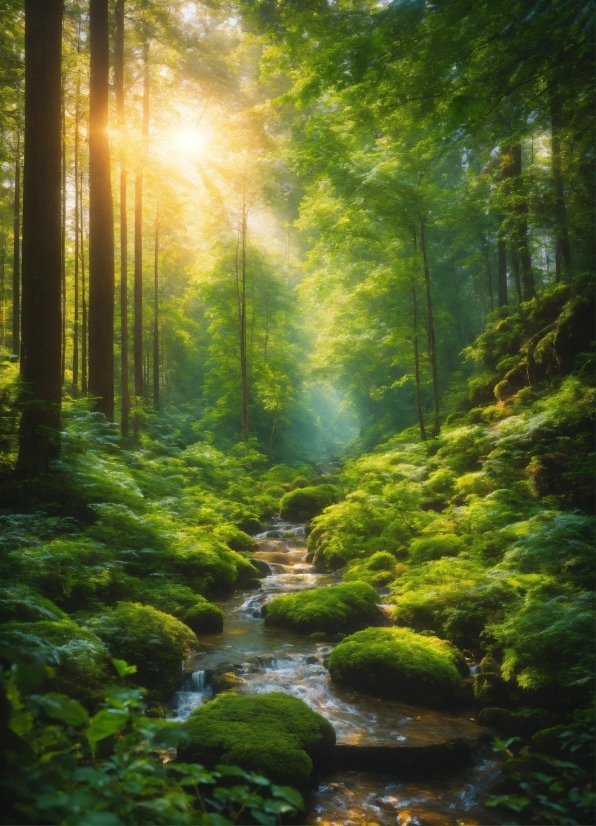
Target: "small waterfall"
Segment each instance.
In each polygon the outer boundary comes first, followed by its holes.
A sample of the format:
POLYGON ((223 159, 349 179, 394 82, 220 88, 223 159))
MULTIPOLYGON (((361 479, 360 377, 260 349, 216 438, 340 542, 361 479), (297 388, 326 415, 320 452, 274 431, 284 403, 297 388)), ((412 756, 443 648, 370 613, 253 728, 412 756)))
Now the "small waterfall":
POLYGON ((192 673, 190 678, 191 690, 195 692, 202 692, 205 687, 205 676, 206 672, 203 670, 199 670, 192 673))

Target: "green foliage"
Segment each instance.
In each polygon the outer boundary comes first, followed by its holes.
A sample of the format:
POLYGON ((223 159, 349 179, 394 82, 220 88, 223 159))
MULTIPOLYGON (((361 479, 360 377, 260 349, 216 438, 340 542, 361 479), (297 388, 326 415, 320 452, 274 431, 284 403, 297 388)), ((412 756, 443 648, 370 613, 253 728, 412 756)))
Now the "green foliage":
POLYGON ((179 758, 185 760, 199 760, 209 767, 223 761, 239 765, 243 768, 262 772, 277 782, 289 783, 301 789, 308 789, 312 776, 314 763, 323 759, 326 753, 335 742, 335 733, 330 723, 297 698, 277 692, 252 696, 223 694, 195 710, 182 726, 190 739, 179 747, 179 758))
POLYGON ((378 607, 380 599, 376 591, 370 584, 363 582, 351 582, 345 584, 324 587, 276 597, 268 603, 265 624, 269 626, 288 628, 302 633, 325 632, 330 634, 355 630, 370 625, 378 624, 383 619, 378 607))
POLYGON ((467 547, 467 543, 462 537, 451 534, 438 534, 431 536, 425 536, 412 540, 410 548, 410 559, 413 564, 419 564, 444 557, 452 557, 457 556, 467 547))
POLYGON ((348 686, 382 698, 414 702, 431 706, 445 706, 454 701, 460 688, 461 680, 459 668, 466 668, 461 653, 447 642, 436 637, 419 635, 408 629, 396 628, 370 628, 345 638, 334 648, 329 661, 329 669, 332 679, 348 686))
POLYGON ((116 608, 101 615, 97 615, 87 621, 89 628, 108 645, 112 656, 129 661, 138 667, 134 682, 149 689, 153 696, 165 703, 179 684, 182 661, 196 643, 196 636, 190 628, 177 619, 150 606, 134 603, 120 602, 116 608))
POLYGON ((350 563, 343 575, 344 580, 349 581, 355 581, 359 580, 367 582, 376 587, 383 587, 393 580, 398 572, 405 567, 396 562, 396 558, 391 554, 385 551, 378 551, 365 560, 361 561, 356 560, 350 563))
MULTIPOLYGON (((232 766, 220 766, 213 772, 195 764, 164 764, 158 754, 160 750, 173 748, 186 738, 180 726, 164 720, 150 719, 143 715, 142 690, 117 687, 110 692, 101 709, 90 718, 84 707, 66 695, 42 692, 43 682, 51 671, 43 662, 21 662, 3 670, 0 687, 2 754, 2 823, 123 824, 219 824, 244 823, 277 824, 303 810, 302 798, 296 790, 273 784, 265 778, 232 766)), ((122 677, 133 671, 125 662, 113 661, 122 677)))
POLYGON ((318 514, 337 499, 338 489, 332 485, 312 486, 299 487, 286 493, 282 498, 280 504, 280 515, 286 519, 310 519, 318 514))

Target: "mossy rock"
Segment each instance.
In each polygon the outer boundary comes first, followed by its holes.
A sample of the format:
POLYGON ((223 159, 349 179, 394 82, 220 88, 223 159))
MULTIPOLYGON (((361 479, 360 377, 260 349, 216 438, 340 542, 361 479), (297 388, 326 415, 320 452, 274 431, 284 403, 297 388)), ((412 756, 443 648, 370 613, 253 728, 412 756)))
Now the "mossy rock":
POLYGON ((461 552, 467 548, 467 543, 462 537, 452 534, 446 533, 420 537, 411 542, 410 559, 413 564, 419 564, 429 561, 439 559, 446 556, 456 556, 461 552))
POLYGON ((263 531, 263 525, 256 516, 248 516, 237 523, 237 528, 244 533, 251 537, 263 531))
POLYGON ((332 652, 328 665, 332 680, 384 699, 407 701, 433 707, 442 707, 450 705, 458 698, 461 686, 461 678, 465 664, 463 656, 454 646, 436 637, 423 636, 405 628, 369 628, 350 636, 340 642, 332 652))
POLYGON ((224 613, 222 609, 203 598, 198 597, 196 603, 183 612, 179 619, 193 631, 197 634, 220 633, 223 631, 224 619, 224 613))
POLYGON ((397 574, 396 568, 398 563, 395 557, 387 551, 378 551, 367 559, 363 560, 355 560, 350 563, 343 575, 344 581, 353 581, 357 580, 367 582, 376 587, 381 587, 386 585, 396 578, 397 574))
POLYGON ((307 520, 319 514, 327 507, 337 501, 338 495, 338 489, 331 485, 320 485, 295 489, 290 491, 283 496, 280 503, 280 513, 282 518, 293 520, 303 519, 307 520))
POLYGON ((382 622, 383 616, 378 607, 380 597, 372 586, 364 582, 352 582, 276 597, 267 605, 265 625, 284 628, 303 633, 310 634, 314 632, 334 633, 353 630, 382 622))
POLYGON ((302 489, 311 486, 311 484, 307 478, 303 476, 299 476, 294 479, 290 484, 289 489, 292 490, 302 489))
POLYGON ((121 602, 115 609, 92 619, 88 624, 95 634, 106 643, 112 656, 137 666, 137 673, 131 677, 132 681, 149 689, 151 699, 168 701, 180 682, 182 660, 197 642, 195 633, 184 623, 172 616, 147 605, 136 603, 121 602))
POLYGON ((214 677, 211 683, 211 688, 214 696, 226 691, 233 691, 243 686, 247 685, 247 681, 240 677, 232 671, 228 671, 214 677))
POLYGON ((259 772, 275 782, 290 785, 303 790, 312 786, 315 766, 323 761, 335 742, 335 732, 332 725, 300 699, 278 692, 249 696, 224 693, 194 711, 182 727, 191 739, 178 747, 178 758, 186 762, 197 762, 211 768, 218 764, 238 765, 247 770, 259 772))
POLYGON ((478 719, 481 724, 497 729, 500 733, 507 736, 520 735, 527 737, 531 737, 548 726, 552 726, 556 721, 555 715, 547 710, 531 708, 519 708, 514 711, 501 708, 487 707, 480 711, 478 719))

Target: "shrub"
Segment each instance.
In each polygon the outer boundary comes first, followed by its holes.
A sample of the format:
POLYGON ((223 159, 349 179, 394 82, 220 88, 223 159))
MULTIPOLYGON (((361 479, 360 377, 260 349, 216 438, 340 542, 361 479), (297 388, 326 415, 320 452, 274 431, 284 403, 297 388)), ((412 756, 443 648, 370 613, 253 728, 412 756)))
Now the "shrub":
POLYGON ((167 701, 180 681, 182 661, 196 643, 196 636, 190 628, 172 616, 147 605, 122 602, 115 609, 88 621, 89 626, 108 646, 113 657, 129 661, 138 668, 133 681, 151 690, 154 700, 167 701))
POLYGON ((431 636, 422 636, 406 628, 370 628, 347 637, 334 648, 329 661, 329 670, 333 680, 381 698, 414 702, 431 706, 446 706, 455 699, 461 686, 461 676, 458 670, 458 664, 462 668, 463 655, 447 642, 431 636))
POLYGON ((319 485, 300 488, 290 491, 283 496, 280 503, 280 513, 282 518, 295 520, 312 518, 336 501, 338 494, 337 488, 331 485, 319 485))
POLYGON ((351 630, 373 624, 377 624, 383 619, 378 607, 380 599, 375 589, 369 584, 362 582, 353 582, 344 584, 324 587, 313 590, 280 596, 268 603, 265 621, 266 625, 288 628, 303 633, 322 631, 329 633, 351 630))
POLYGON ((451 534, 437 534, 435 535, 425 536, 412 540, 410 548, 410 559, 413 564, 417 564, 446 557, 450 557, 457 556, 461 551, 466 550, 467 544, 464 538, 451 534))
POLYGON ((343 575, 344 580, 349 581, 353 581, 358 580, 367 582, 376 587, 381 587, 386 585, 393 580, 396 574, 396 567, 397 563, 395 557, 391 554, 385 551, 378 551, 364 561, 357 560, 350 563, 347 570, 343 575))
POLYGON ((199 761, 210 767, 222 762, 263 773, 276 782, 291 784, 305 790, 311 783, 315 764, 322 759, 335 742, 334 728, 325 718, 313 711, 300 699, 278 692, 268 694, 248 696, 224 693, 194 711, 182 727, 190 739, 179 747, 178 756, 185 761, 199 761))

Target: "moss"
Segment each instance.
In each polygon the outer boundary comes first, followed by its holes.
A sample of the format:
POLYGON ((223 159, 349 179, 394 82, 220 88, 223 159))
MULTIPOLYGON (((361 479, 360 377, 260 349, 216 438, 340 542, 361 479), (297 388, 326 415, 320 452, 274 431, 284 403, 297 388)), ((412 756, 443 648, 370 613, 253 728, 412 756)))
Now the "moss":
POLYGON ((212 767, 218 763, 238 765, 245 769, 260 772, 275 782, 289 784, 304 790, 312 783, 314 766, 323 758, 335 742, 335 733, 331 724, 320 715, 313 711, 300 699, 278 692, 268 694, 251 696, 224 694, 194 711, 183 726, 190 739, 179 746, 178 755, 180 760, 196 762, 212 767))
POLYGON ((179 619, 193 631, 197 634, 206 633, 220 633, 223 631, 224 619, 224 612, 219 607, 214 605, 203 598, 197 597, 196 603, 183 612, 179 619))
POLYGON ((369 628, 346 638, 333 649, 329 662, 329 670, 333 680, 381 698, 414 702, 424 705, 439 707, 448 705, 455 700, 461 685, 461 678, 457 665, 461 663, 461 654, 448 643, 435 637, 422 636, 404 628, 369 628))
POLYGON ((282 518, 295 520, 311 518, 322 512, 325 508, 337 500, 338 493, 337 488, 331 485, 321 485, 294 489, 290 491, 283 496, 280 503, 280 513, 282 518))
POLYGON ((333 633, 361 628, 373 624, 378 624, 383 619, 378 607, 380 599, 375 589, 369 584, 362 582, 354 582, 286 595, 274 598, 268 605, 265 621, 266 625, 286 628, 308 634, 319 631, 333 633))
POLYGON ((227 691, 234 691, 242 686, 247 685, 247 681, 237 675, 234 672, 230 671, 219 674, 211 681, 211 688, 214 695, 227 691))
POLYGON ((424 536, 413 540, 411 544, 410 557, 412 563, 419 564, 444 557, 452 557, 456 556, 468 546, 464 538, 451 534, 446 533, 428 536, 424 536))
POLYGON ((393 555, 385 551, 378 551, 366 560, 356 560, 350 563, 347 569, 343 575, 344 581, 353 581, 358 580, 370 583, 376 587, 381 587, 386 585, 394 579, 397 573, 397 567, 398 563, 393 555))
POLYGON ((143 584, 135 589, 134 593, 137 601, 156 608, 179 619, 187 625, 196 633, 218 633, 223 630, 224 612, 219 608, 186 586, 165 581, 160 577, 149 585, 143 584))
POLYGON ((89 626, 108 646, 112 655, 137 666, 137 673, 130 679, 150 690, 155 698, 167 701, 180 681, 182 661, 196 643, 196 636, 190 628, 174 617, 147 605, 122 602, 114 610, 89 620, 89 626))

